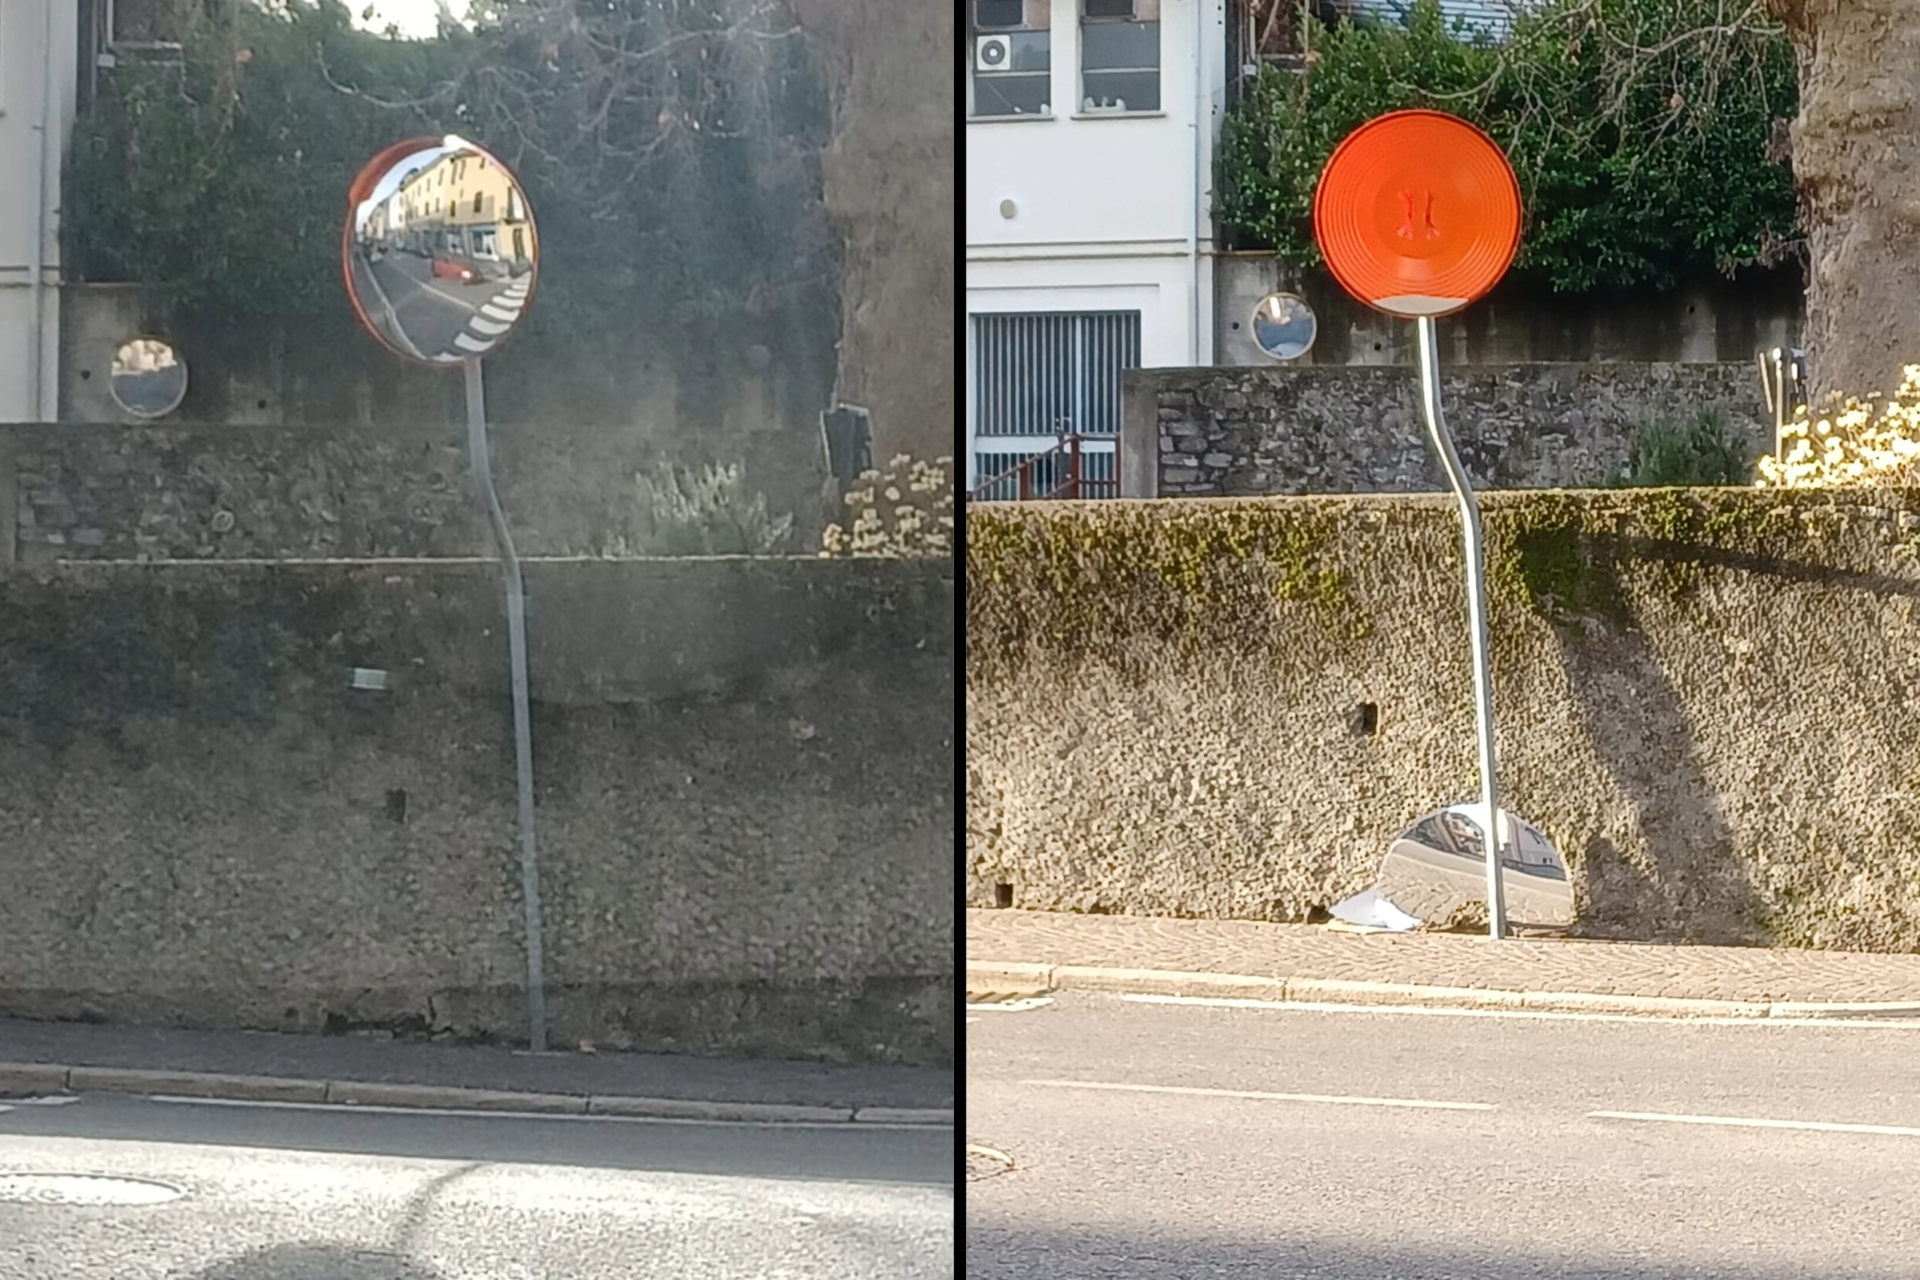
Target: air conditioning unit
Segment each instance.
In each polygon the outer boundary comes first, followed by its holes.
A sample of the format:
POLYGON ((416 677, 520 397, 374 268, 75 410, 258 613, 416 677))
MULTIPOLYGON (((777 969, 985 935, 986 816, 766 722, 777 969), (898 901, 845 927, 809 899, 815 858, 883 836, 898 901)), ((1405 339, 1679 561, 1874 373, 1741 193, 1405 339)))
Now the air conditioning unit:
POLYGON ((988 73, 1008 71, 1011 66, 1011 39, 1004 34, 976 37, 975 71, 988 73))

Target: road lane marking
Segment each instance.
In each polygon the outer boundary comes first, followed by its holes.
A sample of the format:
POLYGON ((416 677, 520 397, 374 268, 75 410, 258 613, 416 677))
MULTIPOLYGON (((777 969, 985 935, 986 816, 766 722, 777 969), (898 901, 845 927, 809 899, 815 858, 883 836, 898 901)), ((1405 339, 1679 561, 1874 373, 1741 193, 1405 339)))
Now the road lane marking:
POLYGON ((1244 998, 1141 994, 1123 994, 1121 1000, 1132 1003, 1244 1009, 1281 1012, 1380 1014, 1480 1018, 1706 1026, 1860 1028, 1920 1031, 1920 1019, 1744 1017, 1680 1017, 1652 1014, 1612 1014, 1566 1011, 1475 1008, 1407 1005, 1371 1005, 1259 1000, 1244 998))
POLYGON ((426 293, 430 293, 443 300, 453 303, 469 313, 477 312, 478 307, 471 301, 451 293, 430 282, 417 280, 403 271, 396 271, 397 278, 426 293))
POLYGON ((494 336, 505 333, 513 327, 511 322, 497 322, 483 318, 476 318, 468 324, 472 330, 483 335, 494 336))
POLYGON ((495 345, 494 341, 477 338, 463 329, 454 339, 454 345, 468 352, 483 353, 490 350, 495 345))
POLYGON ((1864 1124, 1656 1113, 1635 1113, 1604 1111, 1593 1111, 1586 1114, 1590 1118, 1642 1122, 1658 1122, 1710 1126, 1792 1130, 1835 1133, 1851 1133, 1890 1136, 1920 1137, 1920 1128, 1864 1124))
POLYGON ((1472 1111, 1493 1111, 1497 1104, 1455 1102, 1431 1100, 1383 1098, 1358 1096, 1301 1094, 1172 1086, 1062 1080, 1025 1080, 1020 1082, 1023 1086, 1158 1094, 1246 1100, 1369 1106, 1393 1108, 1472 1111))
POLYGON ((1002 1001, 966 1001, 966 1008, 972 1011, 988 1011, 1010 1013, 1029 1011, 1054 1004, 1052 997, 1025 997, 1002 1001))
POLYGON ((495 302, 489 302, 479 307, 479 314, 492 320, 510 323, 517 319, 521 308, 517 306, 511 309, 501 307, 495 302))
POLYGON ((410 1107, 243 1099, 226 1099, 165 1095, 144 1095, 148 1101, 167 1105, 213 1107, 239 1109, 303 1111, 351 1115, 418 1116, 423 1117, 646 1124, 829 1130, 839 1132, 877 1132, 894 1131, 922 1133, 947 1129, 946 1125, 842 1121, 797 1121, 633 1116, 606 1114, 553 1113, 471 1109, 410 1107))

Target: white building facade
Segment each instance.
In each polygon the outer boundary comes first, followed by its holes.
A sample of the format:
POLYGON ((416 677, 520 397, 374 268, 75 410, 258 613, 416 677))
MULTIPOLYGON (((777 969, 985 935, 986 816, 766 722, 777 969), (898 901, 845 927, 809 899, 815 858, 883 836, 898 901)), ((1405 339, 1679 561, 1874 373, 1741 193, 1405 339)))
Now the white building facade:
POLYGON ((968 77, 965 203, 966 248, 967 488, 1052 448, 1066 432, 1086 438, 1085 477, 1114 478, 1121 369, 1213 364, 1213 231, 1210 213, 1214 148, 1226 94, 1225 0, 966 0, 968 77))
POLYGON ((55 421, 59 399, 60 232, 59 219, 63 162, 74 119, 81 58, 79 6, 72 0, 5 0, 0 3, 0 172, 7 180, 0 184, 0 422, 55 421))

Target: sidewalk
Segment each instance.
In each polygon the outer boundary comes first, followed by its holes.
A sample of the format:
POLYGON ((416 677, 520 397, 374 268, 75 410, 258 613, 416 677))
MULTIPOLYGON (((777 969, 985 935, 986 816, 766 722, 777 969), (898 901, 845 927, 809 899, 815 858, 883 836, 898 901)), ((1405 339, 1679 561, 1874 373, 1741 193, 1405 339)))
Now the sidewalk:
POLYGON ((1055 988, 1210 995, 1332 1003, 1417 1004, 1565 1009, 1678 1016, 1920 1016, 1920 956, 1730 947, 1682 946, 1561 939, 1492 940, 1464 935, 1360 933, 1309 925, 1079 915, 973 909, 965 916, 969 994, 1055 988))
POLYGON ((260 1100, 582 1114, 592 1113, 720 1120, 952 1123, 952 1070, 704 1058, 626 1053, 531 1053, 506 1048, 367 1039, 0 1020, 0 1094, 102 1090, 260 1100))

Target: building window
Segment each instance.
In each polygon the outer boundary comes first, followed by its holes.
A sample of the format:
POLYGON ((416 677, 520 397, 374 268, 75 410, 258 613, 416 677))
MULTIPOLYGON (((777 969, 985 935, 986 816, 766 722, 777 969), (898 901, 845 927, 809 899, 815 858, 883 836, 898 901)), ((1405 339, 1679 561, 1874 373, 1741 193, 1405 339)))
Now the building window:
POLYGON ((479 214, 482 209, 482 194, 477 192, 473 195, 472 204, 472 213, 479 214))
POLYGON ((1121 370, 1140 366, 1141 324, 1139 312, 994 314, 975 315, 975 435, 983 437, 1055 437, 1065 434, 1116 435, 1119 427, 1121 370))
POLYGON ((973 118, 1045 117, 1051 115, 1050 0, 970 0, 969 46, 972 60, 970 114, 973 118))
POLYGON ((1081 0, 1081 112, 1086 113, 1156 112, 1161 109, 1159 0, 1081 0))

